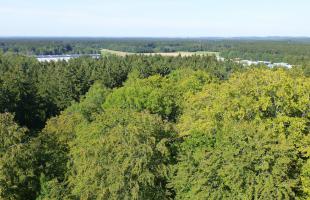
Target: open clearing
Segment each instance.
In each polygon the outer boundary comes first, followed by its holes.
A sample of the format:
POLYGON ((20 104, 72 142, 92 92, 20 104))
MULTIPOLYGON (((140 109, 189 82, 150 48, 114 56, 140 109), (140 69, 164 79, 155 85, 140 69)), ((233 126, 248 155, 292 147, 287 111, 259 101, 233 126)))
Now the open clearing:
POLYGON ((181 56, 183 57, 196 55, 205 56, 210 56, 215 55, 213 56, 219 57, 219 52, 198 51, 196 52, 181 52, 183 51, 177 52, 167 52, 149 53, 135 53, 129 52, 117 51, 106 49, 102 49, 101 52, 101 54, 105 56, 106 55, 111 55, 111 54, 120 56, 135 55, 142 55, 151 56, 155 55, 168 56, 176 57, 177 56, 181 56))

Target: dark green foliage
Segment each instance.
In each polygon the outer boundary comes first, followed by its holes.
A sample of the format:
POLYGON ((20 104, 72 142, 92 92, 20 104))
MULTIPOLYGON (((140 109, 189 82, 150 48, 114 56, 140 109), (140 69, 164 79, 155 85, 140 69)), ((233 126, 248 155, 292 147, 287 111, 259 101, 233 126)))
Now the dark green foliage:
POLYGON ((38 65, 35 60, 24 57, 11 55, 0 56, 0 100, 0 112, 11 112, 15 113, 15 117, 18 122, 22 125, 26 125, 31 128, 40 128, 46 119, 44 106, 41 105, 41 98, 37 94, 36 81, 37 83, 37 71, 38 65))
POLYGON ((69 106, 75 101, 79 101, 79 98, 86 93, 92 84, 97 80, 108 87, 114 87, 119 86, 126 80, 129 70, 123 62, 123 58, 111 58, 104 60, 96 60, 89 58, 81 58, 65 62, 39 63, 31 58, 8 54, 0 55, 0 112, 11 112, 15 114, 15 118, 17 122, 30 128, 31 130, 43 128, 45 122, 49 117, 54 116, 69 106))
POLYGON ((68 62, 63 61, 59 62, 41 63, 36 62, 34 59, 10 54, 0 55, 0 72, 4 75, 0 77, 0 112, 11 112, 15 114, 17 122, 31 129, 41 129, 47 119, 58 114, 74 102, 79 101, 80 97, 85 94, 94 82, 99 81, 108 88, 120 87, 127 78, 128 74, 133 71, 138 73, 138 77, 145 78, 157 74, 164 76, 170 74, 173 70, 186 68, 189 69, 202 70, 220 79, 227 79, 232 72, 245 70, 234 63, 219 63, 212 57, 203 56, 185 57, 174 57, 174 58, 158 56, 133 56, 123 57, 111 56, 98 59, 94 59, 85 57, 73 59, 68 62))

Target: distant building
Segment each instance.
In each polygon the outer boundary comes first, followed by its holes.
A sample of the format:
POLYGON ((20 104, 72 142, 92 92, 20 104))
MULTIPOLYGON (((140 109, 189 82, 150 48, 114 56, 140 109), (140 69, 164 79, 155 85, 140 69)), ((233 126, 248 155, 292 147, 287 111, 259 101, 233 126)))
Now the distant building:
POLYGON ((217 61, 224 62, 225 60, 225 58, 218 56, 216 57, 217 61))
POLYGON ((101 55, 99 54, 74 54, 70 55, 42 55, 36 56, 37 60, 40 62, 48 62, 55 61, 53 62, 60 61, 67 61, 73 58, 77 58, 83 56, 89 56, 93 58, 100 58, 101 55))
POLYGON ((270 68, 273 68, 274 66, 274 65, 270 63, 271 64, 266 65, 270 68))
POLYGON ((240 61, 237 62, 244 65, 249 65, 249 62, 251 61, 247 60, 242 60, 240 61))
POLYGON ((290 69, 291 67, 292 69, 292 65, 291 65, 287 63, 282 62, 280 63, 272 63, 269 61, 258 61, 246 60, 243 60, 239 61, 234 61, 241 64, 245 66, 258 65, 265 65, 269 67, 269 68, 278 67, 285 67, 290 69))
POLYGON ((258 64, 263 65, 268 65, 272 63, 269 61, 258 61, 257 60, 258 64))
POLYGON ((287 63, 281 62, 283 63, 273 63, 274 68, 275 66, 278 67, 285 67, 290 69, 291 67, 292 69, 292 65, 291 65, 287 63))
POLYGON ((238 62, 246 66, 257 65, 258 65, 258 61, 244 60, 240 60, 242 61, 238 62))

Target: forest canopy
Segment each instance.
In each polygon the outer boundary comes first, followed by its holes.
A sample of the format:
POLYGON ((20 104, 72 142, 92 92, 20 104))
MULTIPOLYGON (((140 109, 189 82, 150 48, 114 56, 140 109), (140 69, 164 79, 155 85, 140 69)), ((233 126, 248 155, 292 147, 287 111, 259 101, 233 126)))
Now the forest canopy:
POLYGON ((84 57, 58 62, 39 62, 34 58, 7 52, 0 55, 0 199, 22 200, 103 199, 255 199, 310 199, 310 86, 309 69, 305 62, 290 69, 280 67, 271 69, 265 66, 244 66, 232 61, 219 62, 215 57, 209 56, 172 57, 135 55, 120 57, 111 55, 95 59, 84 57))

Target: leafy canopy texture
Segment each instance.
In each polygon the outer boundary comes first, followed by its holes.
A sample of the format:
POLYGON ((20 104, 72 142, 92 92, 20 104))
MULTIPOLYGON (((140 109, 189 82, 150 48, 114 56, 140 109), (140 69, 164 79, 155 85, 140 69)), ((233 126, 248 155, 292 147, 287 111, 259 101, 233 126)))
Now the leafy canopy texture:
POLYGON ((199 93, 189 98, 182 116, 178 124, 179 134, 184 138, 184 142, 180 144, 179 160, 176 166, 176 176, 172 179, 172 184, 176 191, 176 199, 280 199, 309 198, 309 147, 310 143, 309 136, 309 100, 310 82, 308 78, 303 77, 293 78, 285 70, 278 70, 274 71, 253 69, 241 74, 236 74, 227 81, 220 84, 211 84, 199 93))
POLYGON ((170 155, 169 146, 169 141, 174 135, 168 126, 166 126, 158 116, 149 114, 145 112, 140 113, 129 110, 110 109, 99 115, 92 123, 80 128, 77 134, 77 138, 72 147, 71 155, 73 159, 73 173, 69 180, 70 184, 73 188, 73 193, 78 197, 82 199, 165 199, 169 194, 165 187, 169 172, 170 155))
POLYGON ((75 140, 77 131, 83 124, 91 122, 96 114, 102 112, 101 104, 109 93, 109 90, 102 83, 96 82, 78 103, 74 103, 58 116, 50 119, 41 133, 39 137, 36 138, 35 142, 37 149, 40 149, 40 153, 37 157, 41 158, 41 162, 45 163, 44 172, 40 177, 41 190, 37 200, 58 199, 71 199, 69 186, 67 187, 68 177, 70 173, 71 165, 70 155, 69 153, 71 149, 70 144, 75 140))
POLYGON ((36 179, 36 174, 34 169, 34 165, 31 152, 29 147, 27 143, 27 134, 28 130, 19 126, 14 121, 14 116, 8 113, 0 114, 0 199, 7 199, 11 200, 20 199, 34 199, 38 186, 35 181, 36 179))
POLYGON ((265 69, 261 67, 236 70, 229 62, 219 63, 212 58, 198 56, 167 58, 159 56, 130 56, 122 58, 111 56, 96 60, 85 58, 74 59, 68 62, 46 63, 40 64, 22 57, 8 62, 0 56, 0 68, 5 76, 0 78, 0 112, 15 112, 15 117, 8 113, 0 114, 0 199, 18 200, 107 199, 212 199, 301 199, 305 200, 310 198, 310 173, 309 100, 310 82, 301 69, 265 69), (25 124, 30 129, 22 128, 25 124), (16 66, 10 67, 14 61, 16 66))
POLYGON ((298 157, 298 152, 293 143, 282 138, 282 136, 275 134, 274 130, 269 130, 254 123, 243 122, 245 123, 226 123, 222 128, 212 132, 207 132, 203 134, 194 134, 181 145, 181 153, 177 167, 177 174, 172 181, 177 193, 177 199, 281 199, 289 199, 296 198, 300 193, 300 186, 301 182, 298 178, 303 161, 302 159, 298 157))
POLYGON ((188 69, 181 69, 175 71, 168 76, 164 77, 157 75, 155 75, 145 79, 141 79, 130 76, 124 87, 114 90, 107 98, 103 105, 104 109, 110 108, 131 109, 138 111, 147 110, 153 114, 158 114, 164 119, 175 121, 179 116, 182 111, 182 107, 183 99, 189 95, 197 92, 201 90, 205 84, 215 81, 217 78, 212 78, 205 72, 200 70, 196 71, 188 69))

